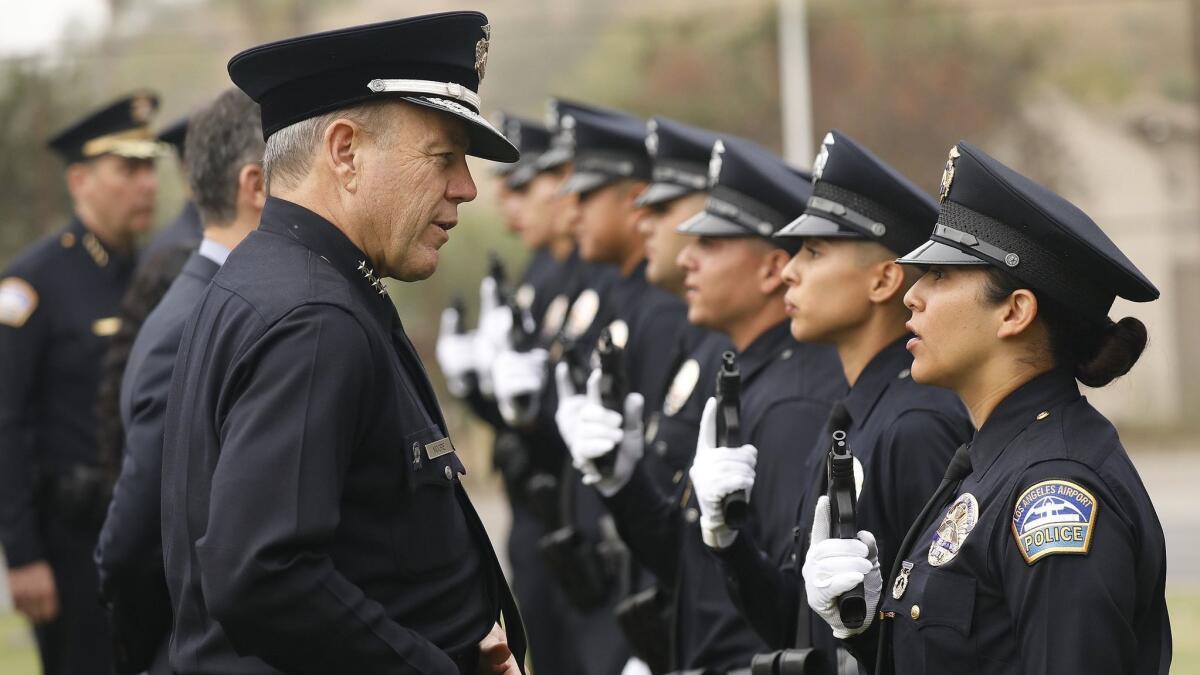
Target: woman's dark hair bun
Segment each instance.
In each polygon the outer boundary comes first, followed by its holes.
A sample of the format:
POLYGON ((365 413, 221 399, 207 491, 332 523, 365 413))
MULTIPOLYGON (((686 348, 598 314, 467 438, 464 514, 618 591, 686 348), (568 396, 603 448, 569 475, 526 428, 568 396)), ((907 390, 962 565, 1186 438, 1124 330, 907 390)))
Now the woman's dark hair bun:
POLYGON ((1090 358, 1082 359, 1075 366, 1075 376, 1080 382, 1090 387, 1103 387, 1115 379, 1127 373, 1138 360, 1145 348, 1148 339, 1146 326, 1139 320, 1131 317, 1126 317, 1115 323, 1109 321, 1099 337, 1093 354, 1090 358))

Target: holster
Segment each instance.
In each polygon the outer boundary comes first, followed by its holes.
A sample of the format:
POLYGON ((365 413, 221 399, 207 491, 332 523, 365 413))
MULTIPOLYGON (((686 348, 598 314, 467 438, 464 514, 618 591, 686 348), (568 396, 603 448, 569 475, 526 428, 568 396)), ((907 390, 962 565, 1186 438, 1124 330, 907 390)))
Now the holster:
POLYGON ((507 493, 513 502, 525 504, 529 501, 526 492, 526 484, 533 469, 529 451, 519 435, 510 430, 498 430, 494 442, 493 465, 501 474, 507 493))
POLYGON ((572 526, 566 526, 550 532, 539 539, 539 548, 551 573, 555 577, 570 603, 580 611, 589 611, 602 606, 606 600, 617 571, 612 561, 606 558, 600 545, 591 542, 572 526))
POLYGON ((829 672, 829 666, 826 655, 819 649, 808 648, 780 650, 768 653, 755 655, 751 661, 750 675, 819 675, 829 672))
POLYGON ((615 614, 619 624, 635 655, 649 666, 650 670, 657 675, 661 675, 669 670, 672 661, 671 648, 671 627, 674 607, 672 597, 655 585, 623 599, 615 608, 615 614))

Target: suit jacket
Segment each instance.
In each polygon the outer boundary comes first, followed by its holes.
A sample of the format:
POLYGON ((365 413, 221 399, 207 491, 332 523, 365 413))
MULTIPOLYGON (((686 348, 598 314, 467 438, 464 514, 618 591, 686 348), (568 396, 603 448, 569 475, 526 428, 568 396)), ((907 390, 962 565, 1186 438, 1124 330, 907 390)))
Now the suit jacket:
POLYGON ((95 553, 103 598, 112 606, 118 660, 130 663, 130 673, 143 670, 169 632, 171 613, 162 563, 159 510, 162 463, 163 420, 172 372, 185 322, 220 266, 195 251, 158 305, 151 312, 137 335, 123 376, 119 404, 126 439, 123 463, 95 553))

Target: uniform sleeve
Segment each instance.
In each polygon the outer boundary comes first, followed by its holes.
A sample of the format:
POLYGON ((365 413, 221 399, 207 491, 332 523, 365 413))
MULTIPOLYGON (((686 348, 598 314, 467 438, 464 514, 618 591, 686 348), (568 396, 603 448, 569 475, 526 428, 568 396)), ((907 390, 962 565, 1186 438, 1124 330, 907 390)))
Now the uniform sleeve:
POLYGON ((8 277, 1 282, 0 292, 8 295, 0 322, 0 540, 10 567, 19 567, 45 559, 38 531, 34 490, 37 482, 37 466, 33 455, 34 441, 31 403, 35 388, 39 381, 43 349, 49 338, 49 318, 45 308, 37 308, 37 295, 30 284, 16 277, 8 277), (22 293, 32 300, 32 309, 21 307, 22 293))
POLYGON ((363 418, 370 413, 373 363, 370 345, 358 322, 338 308, 317 305, 298 308, 269 329, 239 361, 247 376, 221 393, 231 403, 219 429, 221 452, 212 478, 208 530, 195 544, 203 592, 209 609, 239 653, 256 655, 277 669, 291 673, 353 672, 457 675, 457 669, 447 655, 423 637, 389 619, 383 607, 338 572, 328 552, 339 525, 343 485, 363 418))
POLYGON ((663 588, 673 588, 678 570, 682 522, 678 500, 661 492, 649 474, 644 459, 635 469, 628 483, 619 492, 604 500, 614 518, 620 536, 632 552, 636 560, 650 569, 663 588))
POLYGON ((992 544, 992 563, 998 566, 1021 661, 1019 671, 1033 675, 1072 673, 1099 675, 1134 672, 1138 647, 1132 621, 1135 612, 1138 544, 1130 523, 1103 495, 1104 484, 1089 469, 1075 462, 1058 460, 1035 465, 1019 480, 1014 497, 1004 510, 1012 519, 999 523, 992 544))
MULTIPOLYGON (((115 485, 107 516, 100 534, 96 555, 102 595, 111 599, 118 592, 138 594, 137 586, 117 587, 135 582, 137 573, 159 554, 160 536, 160 506, 164 417, 179 335, 173 333, 159 337, 135 373, 130 373, 122 387, 128 387, 131 403, 129 419, 124 420, 125 448, 121 470, 115 485)), ((156 568, 162 569, 160 557, 156 568)), ((157 574, 154 581, 162 582, 157 574)))
POLYGON ((732 545, 717 554, 724 568, 727 588, 731 597, 743 615, 763 640, 773 649, 782 649, 791 646, 795 637, 801 589, 795 566, 791 564, 779 565, 772 562, 748 533, 740 533, 732 545))

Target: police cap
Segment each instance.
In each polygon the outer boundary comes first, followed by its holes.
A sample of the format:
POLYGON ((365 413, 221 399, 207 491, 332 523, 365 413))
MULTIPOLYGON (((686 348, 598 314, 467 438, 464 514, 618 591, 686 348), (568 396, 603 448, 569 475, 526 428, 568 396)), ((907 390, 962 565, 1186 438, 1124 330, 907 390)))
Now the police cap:
POLYGON ((645 144, 652 161, 652 181, 648 188, 640 194, 637 201, 639 206, 649 206, 664 204, 689 194, 706 191, 708 186, 707 170, 712 148, 720 137, 715 133, 662 117, 654 117, 647 124, 645 144))
POLYGON ((1038 291, 1088 317, 1106 316, 1116 296, 1140 303, 1157 299, 1159 291, 1086 214, 1065 199, 1007 167, 970 144, 961 141, 951 148, 941 183, 941 207, 937 223, 928 241, 897 261, 906 264, 929 265, 993 265, 1038 291))
POLYGON ((536 160, 549 149, 551 137, 549 130, 543 125, 530 120, 506 113, 501 113, 499 127, 507 138, 519 149, 521 156, 519 162, 512 164, 502 164, 497 167, 496 175, 507 177, 507 186, 512 189, 520 189, 526 186, 536 172, 536 160))
POLYGON ((899 254, 904 254, 928 239, 938 215, 938 207, 934 200, 894 169, 849 137, 835 129, 827 133, 814 163, 812 194, 802 215, 778 233, 778 237, 813 237, 862 239, 874 241, 899 254))
POLYGON ((574 143, 573 172, 562 187, 564 193, 584 194, 622 179, 631 179, 649 181, 651 177, 650 160, 645 144, 645 122, 626 113, 615 111, 600 111, 590 112, 580 111, 574 114, 574 143))
POLYGON ((47 141, 49 147, 69 162, 77 162, 108 154, 141 159, 158 157, 163 149, 155 140, 149 125, 159 109, 159 97, 152 91, 139 91, 114 101, 91 113, 57 133, 47 141))
POLYGON ((171 146, 180 158, 184 157, 185 144, 189 120, 189 116, 185 115, 177 119, 170 124, 159 131, 155 139, 160 142, 171 146))
POLYGON ((515 162, 519 151, 480 114, 481 102, 478 91, 486 68, 491 29, 486 16, 477 12, 450 12, 402 19, 291 38, 254 47, 233 56, 227 67, 232 81, 260 105, 264 138, 291 124, 336 110, 388 96, 444 112, 464 120, 469 140, 468 154, 501 162, 515 162))

